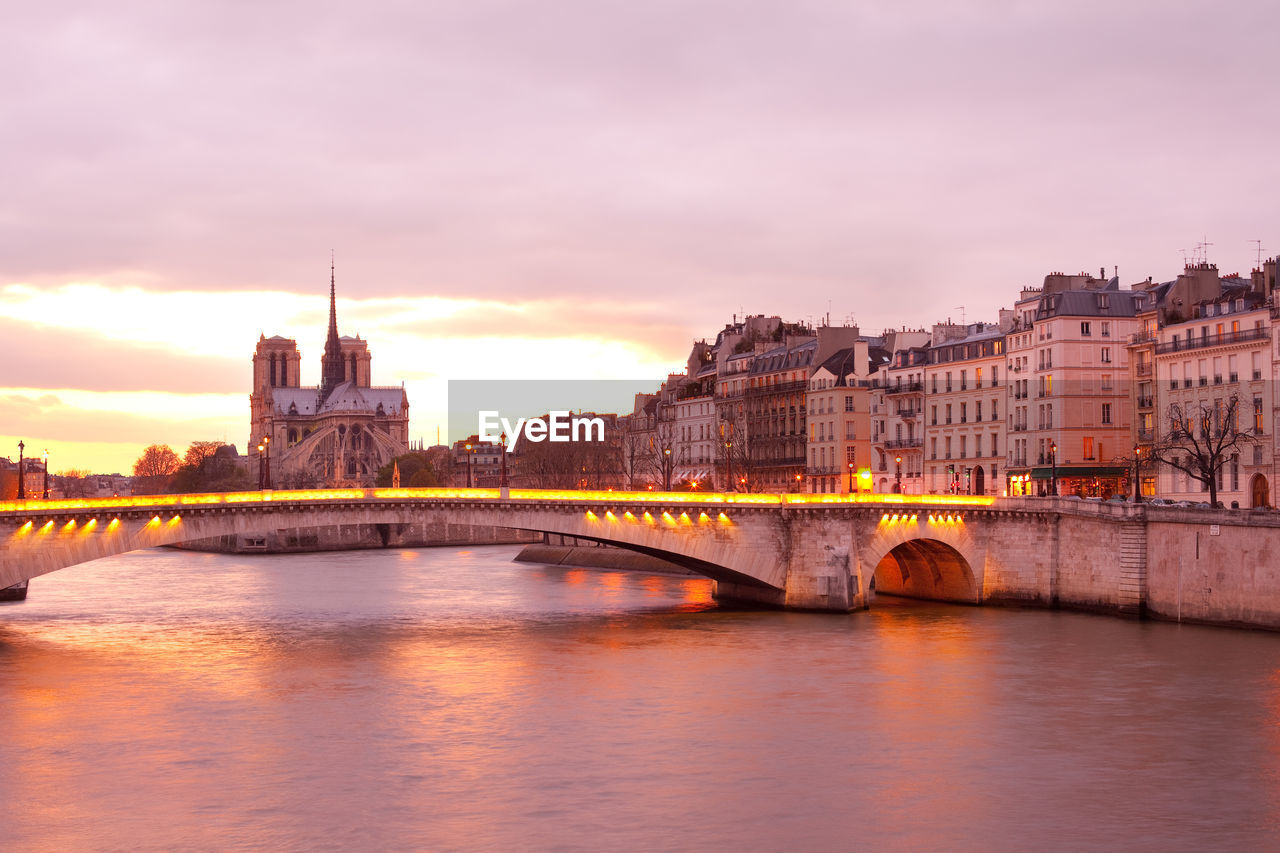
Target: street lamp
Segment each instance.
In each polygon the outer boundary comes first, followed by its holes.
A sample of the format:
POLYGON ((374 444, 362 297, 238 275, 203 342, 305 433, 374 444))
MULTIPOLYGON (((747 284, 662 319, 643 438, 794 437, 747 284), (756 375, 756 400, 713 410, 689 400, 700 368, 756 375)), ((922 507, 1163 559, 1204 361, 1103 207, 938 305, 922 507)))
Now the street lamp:
POLYGON ((1051 475, 1051 496, 1058 496, 1058 489, 1056 469, 1056 453, 1057 449, 1056 442, 1051 442, 1050 449, 1051 475))
POLYGON ((802 490, 802 480, 803 476, 800 472, 795 475, 796 485, 796 491, 799 492, 802 490))
POLYGON ((272 488, 272 481, 270 467, 270 436, 264 436, 262 442, 264 449, 264 456, 262 461, 264 465, 264 489, 269 490, 272 488))
POLYGON ((43 481, 43 500, 49 500, 49 481, 48 458, 49 456, 47 448, 43 455, 44 468, 43 481))
POLYGON ((851 461, 847 463, 849 480, 848 485, 848 490, 849 494, 853 494, 855 490, 854 485, 854 475, 855 463, 851 461))
POLYGON ((504 489, 509 487, 506 457, 506 436, 504 431, 500 436, 500 442, 501 454, 500 487, 504 489))
POLYGON ((670 448, 664 448, 663 452, 664 456, 663 464, 664 486, 664 491, 669 492, 671 489, 671 478, 672 474, 671 455, 672 452, 670 448))
POLYGON ((725 446, 727 470, 726 478, 725 482, 731 484, 734 482, 732 474, 732 440, 726 440, 724 446, 725 446))
POLYGON ((1139 481, 1140 467, 1140 460, 1141 446, 1134 446, 1134 502, 1137 503, 1141 502, 1140 485, 1139 481))
POLYGON ((901 455, 895 456, 896 470, 895 493, 902 493, 901 472, 901 467, 902 459, 901 455))
POLYGON ((17 500, 25 500, 24 477, 24 456, 23 456, 25 444, 20 440, 19 444, 18 483, 17 500))
POLYGON ((467 488, 472 488, 472 445, 468 442, 465 446, 465 450, 467 454, 467 488))

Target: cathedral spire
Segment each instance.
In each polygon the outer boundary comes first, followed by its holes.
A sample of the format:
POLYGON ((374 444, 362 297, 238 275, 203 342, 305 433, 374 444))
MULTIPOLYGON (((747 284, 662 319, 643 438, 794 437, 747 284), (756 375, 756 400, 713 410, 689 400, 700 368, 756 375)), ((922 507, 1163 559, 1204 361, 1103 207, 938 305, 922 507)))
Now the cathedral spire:
POLYGON ((336 280, 334 260, 331 250, 331 278, 329 324, 322 364, 322 391, 325 395, 344 380, 344 368, 336 318, 336 280))

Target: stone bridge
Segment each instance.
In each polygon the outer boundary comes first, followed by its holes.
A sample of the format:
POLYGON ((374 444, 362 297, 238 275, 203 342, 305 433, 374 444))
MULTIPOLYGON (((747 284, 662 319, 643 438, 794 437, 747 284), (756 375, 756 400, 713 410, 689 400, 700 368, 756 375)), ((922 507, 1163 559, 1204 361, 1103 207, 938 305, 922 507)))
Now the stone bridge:
POLYGON ((1250 623, 1275 619, 1280 605, 1257 598, 1257 585, 1280 588, 1274 576, 1280 549, 1280 516, 1243 511, 1174 509, 1051 498, 1001 498, 956 496, 646 493, 465 489, 349 489, 12 502, 0 503, 0 587, 8 587, 69 566, 132 550, 232 534, 250 535, 268 530, 335 525, 437 522, 497 526, 573 536, 664 558, 715 580, 717 597, 795 609, 845 612, 869 606, 878 592, 973 604, 996 601, 1075 606, 1130 613, 1173 608, 1172 571, 1177 561, 1176 603, 1180 617, 1194 569, 1209 577, 1209 557, 1247 565, 1249 581, 1231 596, 1228 621, 1250 623))

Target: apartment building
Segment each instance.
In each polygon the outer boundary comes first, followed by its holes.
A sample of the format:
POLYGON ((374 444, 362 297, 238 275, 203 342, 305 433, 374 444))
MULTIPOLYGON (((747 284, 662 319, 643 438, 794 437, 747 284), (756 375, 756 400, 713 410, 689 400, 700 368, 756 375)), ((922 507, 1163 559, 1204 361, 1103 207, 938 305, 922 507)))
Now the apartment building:
POLYGON ((1001 494, 1006 486, 1000 478, 1005 461, 1007 393, 1005 351, 1006 328, 1013 327, 1011 313, 1003 324, 978 323, 967 326, 962 337, 942 339, 929 348, 924 400, 925 411, 926 461, 925 489, 930 493, 969 494, 1001 494))
POLYGON ((1051 273, 1039 290, 1026 289, 1014 310, 1019 323, 1011 332, 1007 364, 1012 375, 1007 479, 1011 493, 1049 494, 1053 493, 1103 497, 1125 492, 1131 475, 1128 460, 1132 453, 1132 412, 1129 391, 1128 341, 1137 331, 1141 294, 1119 288, 1118 278, 1051 273))

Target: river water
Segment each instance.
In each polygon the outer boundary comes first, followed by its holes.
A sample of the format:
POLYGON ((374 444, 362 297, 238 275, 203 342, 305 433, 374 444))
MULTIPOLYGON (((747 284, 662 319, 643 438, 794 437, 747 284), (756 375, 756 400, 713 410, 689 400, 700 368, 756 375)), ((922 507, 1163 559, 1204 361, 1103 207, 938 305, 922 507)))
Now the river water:
POLYGON ((716 607, 707 580, 516 564, 512 547, 246 557, 157 550, 122 555, 38 578, 26 603, 0 606, 0 849, 44 851, 95 849, 735 850, 1276 849, 1280 844, 1280 635, 1042 611, 878 601, 875 610, 849 615, 792 614, 716 607))

